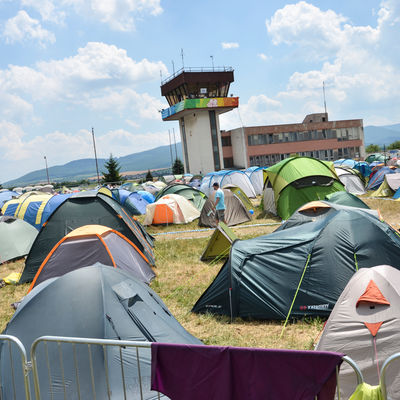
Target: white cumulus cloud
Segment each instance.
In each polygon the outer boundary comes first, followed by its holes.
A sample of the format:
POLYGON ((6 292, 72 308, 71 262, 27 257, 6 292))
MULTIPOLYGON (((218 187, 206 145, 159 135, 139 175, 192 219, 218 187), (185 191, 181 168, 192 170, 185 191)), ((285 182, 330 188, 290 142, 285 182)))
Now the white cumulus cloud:
POLYGON ((6 21, 2 35, 6 42, 6 43, 11 44, 16 42, 37 41, 41 46, 45 46, 49 43, 54 43, 56 39, 53 33, 43 28, 38 20, 31 18, 26 11, 20 10, 16 16, 6 21))
POLYGON ((221 45, 224 50, 230 49, 234 49, 239 48, 239 43, 235 42, 222 42, 221 45))
POLYGON ((63 0, 63 4, 71 6, 75 9, 76 13, 90 19, 95 19, 107 25, 112 29, 118 31, 131 31, 135 29, 135 18, 144 15, 149 15, 156 16, 164 12, 159 2, 162 0, 91 0, 90 2, 85 0, 63 0))

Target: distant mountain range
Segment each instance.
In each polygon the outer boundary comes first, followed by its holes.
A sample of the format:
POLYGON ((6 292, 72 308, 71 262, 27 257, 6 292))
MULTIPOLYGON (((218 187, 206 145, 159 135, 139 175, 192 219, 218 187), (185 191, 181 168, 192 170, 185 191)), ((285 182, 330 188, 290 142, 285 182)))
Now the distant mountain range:
MULTIPOLYGON (((143 171, 167 168, 171 167, 170 145, 159 147, 149 150, 124 156, 119 158, 115 157, 121 167, 120 172, 131 171, 143 171)), ((63 165, 49 167, 48 170, 51 182, 72 181, 77 181, 97 176, 95 159, 90 158, 75 160, 63 165)), ((43 169, 31 172, 16 179, 3 183, 3 187, 11 187, 31 185, 39 183, 47 182, 47 178, 46 169, 43 169)), ((105 167, 103 166, 108 159, 98 159, 98 167, 100 176, 105 167)), ((183 160, 182 156, 181 143, 177 143, 177 150, 178 158, 183 160)), ((173 147, 173 158, 175 158, 175 150, 173 147)))
MULTIPOLYGON (((153 149, 116 158, 121 168, 120 172, 133 171, 144 171, 171 167, 170 146, 162 146, 153 149)), ((51 182, 70 181, 77 181, 97 176, 96 169, 95 159, 89 158, 76 160, 63 165, 48 167, 51 182)), ((368 126, 364 127, 364 133, 365 145, 376 144, 381 146, 390 144, 400 139, 400 123, 398 124, 383 126, 368 126)), ((3 186, 8 187, 25 186, 47 181, 46 169, 41 169, 27 174, 16 179, 3 183, 3 186)), ((104 164, 108 159, 98 159, 98 163, 99 173, 105 169, 104 164)), ((178 157, 183 161, 181 143, 177 143, 178 157)), ((175 157, 175 149, 173 149, 173 157, 175 157)))
POLYGON ((393 124, 395 125, 379 126, 368 126, 364 127, 364 135, 365 145, 367 146, 370 144, 376 144, 381 146, 385 145, 387 146, 392 143, 396 141, 400 140, 400 124, 393 124))

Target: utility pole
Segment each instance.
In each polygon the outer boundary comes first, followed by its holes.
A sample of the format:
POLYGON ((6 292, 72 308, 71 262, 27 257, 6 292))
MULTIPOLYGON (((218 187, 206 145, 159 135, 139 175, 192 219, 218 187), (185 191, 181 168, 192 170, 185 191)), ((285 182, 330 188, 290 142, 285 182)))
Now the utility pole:
POLYGON ((212 68, 214 72, 214 56, 212 55, 210 55, 210 57, 212 61, 212 68))
POLYGON ((172 147, 171 138, 170 131, 168 128, 169 140, 170 149, 171 165, 171 170, 172 172, 173 162, 173 158, 172 147))
POLYGON ((47 161, 47 159, 45 155, 44 157, 46 169, 47 179, 48 184, 50 184, 49 175, 47 161))
POLYGON ((184 53, 183 48, 181 48, 181 53, 182 63, 182 67, 184 70, 184 53))
POLYGON ((176 145, 175 132, 173 127, 173 133, 175 148, 175 157, 176 155, 175 159, 177 159, 177 147, 176 145))
POLYGON ((100 187, 100 182, 98 166, 97 155, 96 150, 96 146, 95 141, 94 130, 92 126, 92 135, 94 151, 95 156, 96 166, 97 178, 98 184, 100 187))

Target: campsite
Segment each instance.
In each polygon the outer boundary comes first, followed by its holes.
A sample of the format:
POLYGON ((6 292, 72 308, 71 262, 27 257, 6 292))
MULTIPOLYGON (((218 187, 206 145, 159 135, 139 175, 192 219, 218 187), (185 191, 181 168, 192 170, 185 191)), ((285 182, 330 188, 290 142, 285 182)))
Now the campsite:
MULTIPOLYGON (((2 230, 12 243, 11 228, 18 228, 16 222, 31 236, 24 248, 16 246, 1 265, 4 282, 0 291, 0 324, 3 334, 17 337, 25 348, 32 348, 37 338, 52 336, 66 341, 57 352, 49 337, 45 344, 38 344, 35 371, 42 392, 53 388, 52 380, 78 381, 74 374, 79 370, 79 393, 89 399, 94 387, 86 383, 93 378, 97 391, 111 390, 118 396, 122 389, 134 395, 141 384, 142 399, 152 399, 150 368, 156 357, 153 352, 159 345, 161 353, 206 345, 209 352, 222 347, 234 353, 240 349, 282 351, 290 357, 304 351, 305 358, 326 351, 342 353, 343 343, 335 344, 335 336, 329 333, 330 320, 340 315, 340 303, 360 276, 366 276, 356 291, 362 300, 361 315, 348 308, 348 319, 339 319, 334 326, 342 324, 344 333, 350 326, 360 330, 359 338, 367 343, 369 330, 378 347, 371 360, 364 360, 351 346, 347 337, 346 351, 357 367, 343 366, 339 378, 343 384, 339 392, 348 399, 357 386, 354 367, 364 371, 369 384, 379 385, 374 357, 381 366, 396 350, 392 342, 383 340, 394 318, 384 307, 394 307, 398 289, 389 290, 386 283, 400 271, 400 205, 394 190, 367 191, 363 194, 350 193, 355 186, 341 183, 332 163, 323 163, 307 157, 294 157, 269 169, 262 169, 263 194, 246 196, 239 183, 252 184, 245 173, 211 173, 203 183, 204 192, 192 187, 181 176, 168 183, 131 185, 132 192, 125 189, 102 187, 73 193, 44 195, 29 191, 20 196, 14 196, 3 204, 2 230), (122 343, 151 343, 153 347, 140 349, 140 371, 132 349, 123 347, 121 356, 112 345, 106 351, 94 347, 88 360, 83 353, 68 352, 68 337, 79 338, 73 340, 118 341, 122 343), (213 179, 221 180, 231 177, 222 190, 225 195, 226 223, 215 223, 213 179), (118 357, 124 358, 124 375, 131 384, 121 384, 117 375, 118 357), (371 299, 367 288, 377 286, 379 294, 377 304, 368 309, 371 299), (147 188, 154 193, 154 199, 143 200, 139 192, 147 188), (292 172, 285 168, 292 163, 302 163, 292 172), (87 362, 93 365, 92 377, 86 371, 87 362), (375 277, 369 284, 368 276, 375 277)), ((23 396, 23 384, 14 390, 11 381, 24 379, 18 369, 11 374, 8 367, 18 355, 16 347, 7 352, 0 352, 0 362, 5 396, 23 396)), ((392 394, 399 376, 391 368, 387 375, 388 392, 392 394)), ((63 385, 67 397, 75 393, 74 385, 63 385)), ((347 174, 358 178, 356 187, 364 182, 354 169, 347 174)), ((384 176, 381 185, 387 189, 388 181, 384 176)), ((390 169, 390 176, 395 176, 398 170, 390 169)))

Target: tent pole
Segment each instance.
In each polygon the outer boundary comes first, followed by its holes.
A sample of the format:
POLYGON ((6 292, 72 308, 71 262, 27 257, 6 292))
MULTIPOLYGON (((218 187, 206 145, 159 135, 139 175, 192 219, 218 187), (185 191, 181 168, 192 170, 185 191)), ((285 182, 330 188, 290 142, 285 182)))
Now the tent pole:
POLYGON ((281 333, 280 338, 282 338, 284 330, 286 326, 293 307, 295 301, 299 290, 306 271, 308 265, 311 257, 311 253, 309 254, 308 255, 307 260, 301 277, 300 281, 296 290, 295 295, 292 302, 287 316, 283 327, 281 333))

